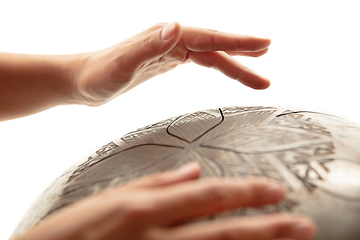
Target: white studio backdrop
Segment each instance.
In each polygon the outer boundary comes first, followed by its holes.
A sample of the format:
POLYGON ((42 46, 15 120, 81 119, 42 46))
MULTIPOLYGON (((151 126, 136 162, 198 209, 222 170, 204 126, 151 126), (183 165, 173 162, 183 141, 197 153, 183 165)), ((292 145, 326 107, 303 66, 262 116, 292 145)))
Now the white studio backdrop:
POLYGON ((215 1, 167 1, 163 0, 137 1, 104 0, 100 1, 70 0, 54 1, 0 0, 0 51, 7 52, 46 54, 69 54, 99 50, 131 37, 157 23, 177 21, 181 24, 206 28, 241 34, 270 37, 273 41, 269 51, 264 57, 256 58, 238 57, 240 62, 272 80, 270 89, 260 91, 250 89, 233 80, 229 79, 216 71, 191 64, 183 65, 168 73, 158 76, 107 104, 96 108, 81 106, 71 106, 59 107, 27 117, 0 123, 0 195, 0 240, 7 239, 24 213, 33 201, 53 180, 70 166, 101 146, 133 130, 173 116, 206 109, 230 106, 284 106, 290 109, 302 109, 332 114, 360 123, 359 96, 360 15, 357 1, 252 1, 229 0, 215 1))

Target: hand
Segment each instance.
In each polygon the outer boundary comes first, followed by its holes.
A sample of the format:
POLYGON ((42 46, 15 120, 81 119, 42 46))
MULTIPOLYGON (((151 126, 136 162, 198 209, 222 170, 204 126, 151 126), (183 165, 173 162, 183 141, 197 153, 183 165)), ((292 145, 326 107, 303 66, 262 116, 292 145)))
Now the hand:
POLYGON ((198 164, 191 163, 175 171, 152 175, 135 181, 127 185, 107 190, 71 205, 45 219, 27 233, 16 240, 34 239, 41 240, 80 240, 84 239, 101 240, 125 239, 138 240, 211 240, 233 239, 262 240, 290 238, 296 240, 311 239, 315 233, 315 227, 311 220, 303 216, 296 216, 281 214, 241 218, 226 218, 216 221, 198 222, 192 221, 200 217, 212 215, 230 209, 249 206, 257 206, 276 203, 284 197, 284 189, 274 181, 256 178, 238 178, 197 180, 200 174, 200 168, 198 164))
POLYGON ((78 103, 88 105, 99 105, 108 101, 159 74, 165 73, 178 65, 191 61, 199 65, 216 69, 228 76, 254 89, 266 89, 270 84, 269 80, 258 75, 238 62, 231 56, 236 55, 257 57, 266 53, 271 42, 269 39, 238 35, 191 27, 184 27, 175 22, 170 24, 158 24, 143 32, 127 40, 109 48, 96 52, 81 55, 83 60, 73 81, 75 99, 78 103))

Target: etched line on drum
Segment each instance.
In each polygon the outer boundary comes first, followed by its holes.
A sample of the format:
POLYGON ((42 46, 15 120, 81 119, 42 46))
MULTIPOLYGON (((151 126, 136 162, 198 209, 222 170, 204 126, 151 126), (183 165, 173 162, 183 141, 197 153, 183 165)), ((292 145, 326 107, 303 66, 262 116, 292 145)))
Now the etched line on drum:
MULTIPOLYGON (((277 115, 276 116, 276 117, 280 117, 282 116, 294 114, 305 113, 309 113, 323 115, 325 114, 317 112, 311 111, 292 111, 288 110, 291 112, 287 112, 277 115)), ((332 116, 336 117, 338 116, 327 114, 325 115, 332 116)))
POLYGON ((89 159, 80 165, 79 165, 77 169, 73 171, 72 175, 69 178, 67 182, 68 183, 70 182, 88 168, 93 166, 108 159, 109 158, 122 153, 129 150, 139 147, 144 146, 159 146, 173 148, 184 149, 184 147, 175 146, 171 145, 167 145, 150 143, 151 144, 146 144, 136 145, 123 150, 122 151, 111 154, 108 155, 101 159, 95 160, 95 158, 89 157, 89 159))
POLYGON ((301 189, 302 187, 301 181, 295 176, 291 170, 290 172, 287 165, 275 156, 274 156, 270 154, 266 156, 269 162, 278 172, 282 174, 283 180, 284 184, 290 189, 287 190, 291 191, 295 191, 301 189), (286 183, 284 180, 284 179, 286 179, 286 183))
MULTIPOLYGON (((174 134, 170 132, 170 129, 173 125, 175 123, 180 119, 182 118, 186 118, 187 116, 191 116, 191 114, 187 115, 184 115, 180 116, 173 121, 172 123, 167 126, 166 131, 168 135, 175 137, 179 139, 188 143, 191 143, 196 141, 221 124, 224 120, 224 116, 221 109, 220 108, 218 109, 221 117, 221 119, 219 123, 217 123, 213 126, 208 129, 201 134, 199 134, 199 136, 194 139, 190 141, 187 140, 174 134)), ((199 112, 202 113, 206 113, 204 112, 199 112)))
POLYGON ((213 163, 217 166, 220 171, 220 175, 221 177, 225 177, 225 171, 223 167, 220 163, 213 159, 207 156, 205 156, 196 150, 194 150, 195 152, 203 158, 207 159, 208 161, 213 163))

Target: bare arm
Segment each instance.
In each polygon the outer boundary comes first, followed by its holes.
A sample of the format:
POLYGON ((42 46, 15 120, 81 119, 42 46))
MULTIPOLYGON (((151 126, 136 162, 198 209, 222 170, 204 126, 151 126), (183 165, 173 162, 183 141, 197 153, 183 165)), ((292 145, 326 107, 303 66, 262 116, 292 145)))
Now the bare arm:
POLYGON ((180 64, 186 63, 191 61, 199 65, 216 69, 228 76, 252 88, 259 89, 264 89, 269 86, 270 82, 239 63, 231 56, 238 55, 256 57, 265 54, 270 43, 270 39, 232 34, 198 28, 182 26, 176 22, 171 24, 158 24, 133 37, 111 47, 95 52, 64 56, 29 55, 23 54, 0 53, 0 121, 21 117, 45 110, 58 105, 69 104, 82 104, 92 106, 100 105, 108 101, 159 74, 165 73, 180 64))
POLYGON ((45 110, 58 105, 74 103, 71 82, 70 80, 76 71, 76 67, 80 58, 76 55, 72 56, 57 56, 35 55, 24 54, 0 53, 0 120, 6 120, 21 117, 45 110))

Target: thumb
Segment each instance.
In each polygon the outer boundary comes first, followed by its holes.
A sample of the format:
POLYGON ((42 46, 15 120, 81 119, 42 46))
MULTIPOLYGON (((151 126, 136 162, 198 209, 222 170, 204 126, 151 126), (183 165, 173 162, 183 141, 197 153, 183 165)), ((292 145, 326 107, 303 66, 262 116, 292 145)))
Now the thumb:
POLYGON ((175 47, 179 40, 182 32, 181 26, 178 22, 174 22, 164 26, 164 27, 151 32, 150 33, 135 40, 131 43, 131 47, 127 49, 130 51, 128 56, 128 64, 134 67, 139 66, 147 61, 157 57, 160 57, 170 51, 175 47))
POLYGON ((180 27, 180 26, 177 22, 173 22, 173 23, 168 24, 164 26, 165 27, 161 29, 160 38, 164 41, 170 40, 175 34, 178 27, 179 29, 180 27))

